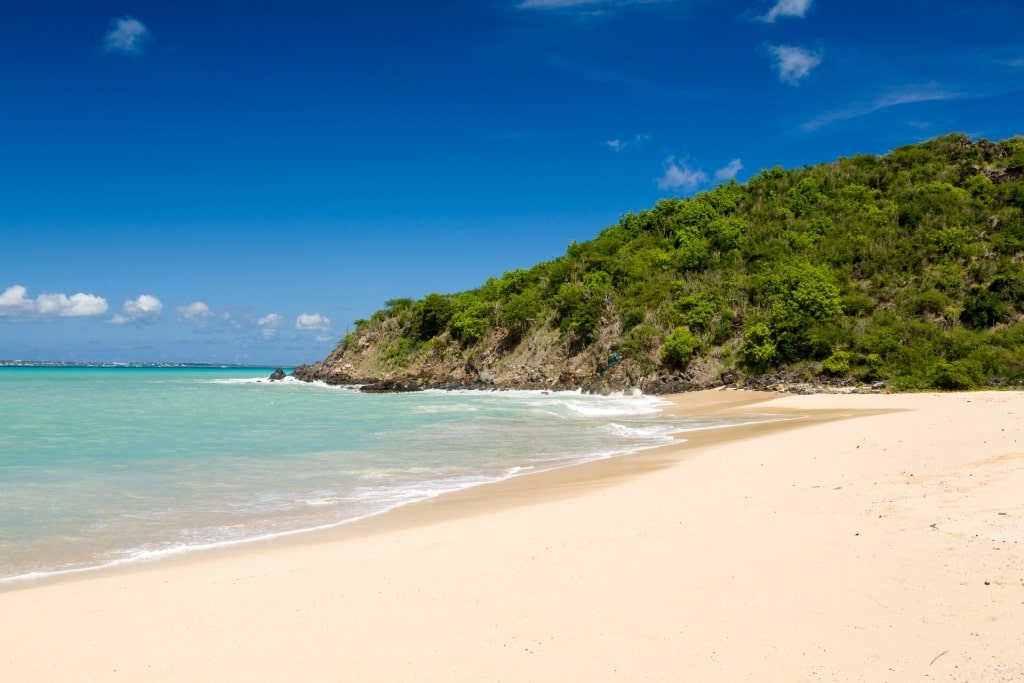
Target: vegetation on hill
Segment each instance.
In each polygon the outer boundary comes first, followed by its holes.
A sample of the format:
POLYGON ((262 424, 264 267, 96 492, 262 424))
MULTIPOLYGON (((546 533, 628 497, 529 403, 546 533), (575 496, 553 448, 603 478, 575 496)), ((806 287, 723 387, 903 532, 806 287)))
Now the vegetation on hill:
POLYGON ((687 199, 664 199, 650 209, 626 215, 588 242, 572 243, 562 257, 492 278, 473 291, 390 301, 368 320, 361 320, 328 358, 305 371, 307 377, 360 382, 396 377, 400 384, 441 386, 492 383, 503 386, 672 389, 748 381, 763 375, 845 384, 883 382, 898 390, 965 389, 1024 381, 1024 137, 994 143, 953 134, 877 156, 861 155, 796 170, 765 169, 742 185, 731 181, 687 199))

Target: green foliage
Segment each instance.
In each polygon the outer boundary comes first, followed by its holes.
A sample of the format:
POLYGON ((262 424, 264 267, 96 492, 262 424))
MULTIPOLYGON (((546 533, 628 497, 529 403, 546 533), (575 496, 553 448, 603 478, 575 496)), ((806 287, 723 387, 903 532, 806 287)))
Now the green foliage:
POLYGON ((851 366, 852 354, 845 351, 836 351, 828 358, 822 364, 826 373, 833 376, 845 376, 850 372, 851 366))
POLYGON ((582 284, 566 283, 559 288, 556 300, 556 308, 560 329, 574 346, 587 345, 597 333, 603 309, 603 299, 600 291, 582 284))
POLYGON ((543 303, 538 289, 530 288, 512 295, 501 307, 499 315, 499 322, 508 329, 521 332, 540 316, 543 309, 543 303))
POLYGON ((706 234, 712 247, 721 252, 725 253, 742 248, 744 245, 747 226, 745 222, 737 218, 717 218, 707 223, 706 234))
POLYGON ((823 269, 811 265, 792 270, 784 280, 785 293, 788 294, 790 306, 801 314, 816 320, 826 320, 842 313, 842 305, 838 288, 823 269))
POLYGON ((434 293, 418 301, 393 298, 341 342, 346 352, 362 353, 361 339, 373 339, 382 356, 395 364, 451 353, 473 354, 498 326, 503 351, 557 337, 574 354, 590 348, 595 358, 606 358, 613 347, 633 369, 683 368, 698 349, 752 373, 820 367, 831 376, 889 380, 894 386, 917 389, 978 387, 990 382, 1024 380, 1024 137, 994 142, 953 134, 877 156, 859 155, 790 171, 777 167, 761 171, 744 184, 729 181, 692 197, 662 199, 653 208, 626 214, 591 240, 572 243, 564 255, 526 269, 511 270, 472 291, 448 295, 434 293))
POLYGON ((967 390, 975 388, 982 382, 982 370, 978 363, 967 360, 961 360, 950 362, 939 360, 936 364, 933 371, 932 382, 938 388, 949 390, 967 390))
POLYGON ((881 355, 874 353, 870 353, 865 356, 865 362, 866 370, 864 378, 870 380, 876 379, 881 376, 885 365, 881 355))
POLYGON ((685 368, 693 354, 700 348, 701 342, 685 327, 677 327, 664 342, 661 349, 661 360, 670 367, 678 369, 685 368))
POLYGON ((414 345, 413 340, 407 337, 400 337, 390 343, 385 345, 383 349, 383 358, 388 362, 397 366, 402 366, 408 364, 414 345))
POLYGON ((413 300, 409 298, 398 298, 385 301, 385 306, 395 313, 406 309, 412 306, 413 300))
POLYGON ((786 207, 794 217, 802 216, 810 213, 815 209, 825 200, 825 196, 820 192, 820 179, 813 177, 805 177, 787 191, 786 200, 786 207))
POLYGON ((747 369, 753 372, 762 372, 770 368, 776 359, 777 353, 776 345, 773 339, 771 328, 765 323, 756 323, 746 331, 741 348, 742 362, 747 369))
POLYGON ((1008 318, 1006 308, 997 293, 987 290, 977 290, 965 298, 960 320, 966 326, 973 329, 985 329, 1008 318))
POLYGON ((618 348, 620 352, 624 357, 636 359, 641 359, 647 356, 654 348, 656 344, 657 331, 651 324, 642 324, 634 327, 625 334, 618 348))
POLYGON ((453 308, 449 298, 436 293, 431 293, 417 305, 417 324, 416 329, 418 338, 424 340, 441 334, 447 327, 453 313, 453 308))

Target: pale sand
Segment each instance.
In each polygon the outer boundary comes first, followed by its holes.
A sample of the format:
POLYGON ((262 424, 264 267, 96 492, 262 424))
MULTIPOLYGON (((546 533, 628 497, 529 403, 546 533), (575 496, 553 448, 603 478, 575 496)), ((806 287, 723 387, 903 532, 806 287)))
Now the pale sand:
POLYGON ((341 531, 43 585, 0 592, 0 681, 1023 681, 1024 669, 1024 393, 780 397, 720 390, 676 397, 679 406, 719 410, 823 412, 798 422, 704 433, 683 446, 505 483, 435 500, 341 531))

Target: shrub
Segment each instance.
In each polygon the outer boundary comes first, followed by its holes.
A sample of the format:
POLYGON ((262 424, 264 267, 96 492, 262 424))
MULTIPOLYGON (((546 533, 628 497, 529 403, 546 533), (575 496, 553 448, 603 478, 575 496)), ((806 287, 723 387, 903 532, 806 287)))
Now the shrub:
POLYGON ((880 355, 872 352, 865 357, 865 364, 867 368, 865 379, 873 379, 881 376, 884 365, 884 361, 880 355))
POLYGON ((693 354, 700 346, 700 341, 686 327, 677 327, 665 341, 661 350, 662 361, 668 366, 679 369, 685 368, 693 354))
POLYGON ((473 344, 483 339, 490 327, 490 321, 486 318, 476 314, 471 311, 465 311, 457 314, 453 317, 450 324, 452 337, 458 340, 464 345, 468 345, 473 344))
POLYGON ((745 367, 755 372, 767 370, 774 361, 777 355, 777 351, 771 330, 766 323, 757 323, 747 329, 741 348, 742 361, 745 367))
POLYGON ((653 350, 655 337, 657 333, 654 327, 649 324, 639 324, 628 332, 619 346, 619 349, 622 355, 629 358, 639 359, 645 356, 653 350))
POLYGON ((746 224, 741 220, 733 218, 716 218, 709 223, 706 228, 706 233, 713 247, 723 253, 741 248, 745 242, 746 224))
POLYGON ((826 373, 832 376, 843 376, 848 374, 850 370, 850 363, 852 356, 849 352, 843 351, 835 351, 832 355, 823 362, 823 367, 826 373))
POLYGON ((977 363, 967 360, 959 360, 951 362, 939 360, 934 367, 931 380, 935 387, 948 390, 968 390, 974 388, 980 384, 982 377, 982 369, 977 363))
POLYGON ((446 329, 453 313, 452 303, 448 297, 433 292, 420 302, 417 313, 417 336, 421 339, 425 340, 438 335, 446 329))
POLYGON ((1003 321, 1006 317, 1005 307, 998 294, 987 290, 980 290, 967 297, 964 301, 964 306, 959 319, 964 325, 973 329, 984 329, 1003 321))

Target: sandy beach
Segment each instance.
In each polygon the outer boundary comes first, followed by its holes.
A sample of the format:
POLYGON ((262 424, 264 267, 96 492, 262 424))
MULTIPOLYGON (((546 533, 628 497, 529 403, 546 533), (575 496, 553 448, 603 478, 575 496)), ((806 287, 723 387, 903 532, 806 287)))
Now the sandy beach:
POLYGON ((9 584, 0 589, 0 681, 625 681, 1024 681, 1024 393, 788 396, 720 389, 673 397, 675 411, 779 413, 801 419, 690 434, 682 444, 619 459, 518 478, 417 504, 341 529, 39 584, 9 584))

